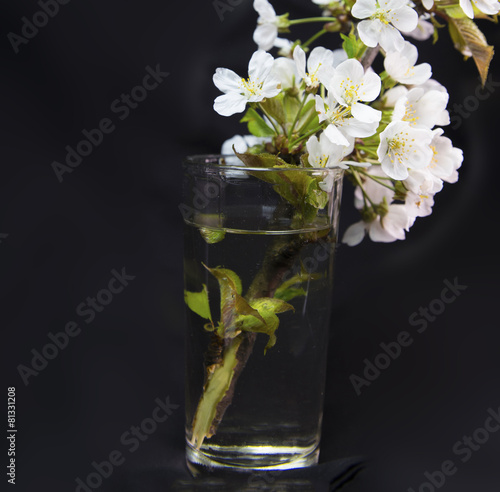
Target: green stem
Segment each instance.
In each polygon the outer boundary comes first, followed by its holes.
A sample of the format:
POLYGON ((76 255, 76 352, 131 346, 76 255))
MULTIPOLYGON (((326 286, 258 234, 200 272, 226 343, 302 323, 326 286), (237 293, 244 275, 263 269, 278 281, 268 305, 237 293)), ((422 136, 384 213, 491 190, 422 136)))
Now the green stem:
POLYGON ((352 174, 356 182, 360 188, 363 194, 364 199, 366 205, 366 201, 367 199, 370 203, 373 208, 375 205, 374 203, 366 192, 359 176, 359 172, 356 170, 352 170, 352 174))
POLYGON ((319 126, 312 130, 307 133, 290 144, 289 147, 291 149, 297 145, 297 144, 313 135, 323 128, 323 124, 320 124, 319 126))
POLYGON ((300 46, 303 48, 305 48, 307 47, 320 37, 328 32, 327 30, 323 29, 322 29, 315 34, 304 43, 300 46))
POLYGON ((386 178, 374 176, 370 174, 365 171, 360 170, 357 172, 360 172, 367 177, 371 179, 381 185, 389 189, 394 192, 396 191, 395 187, 388 185, 381 180, 385 180, 389 179, 390 181, 390 178, 386 178))
POLYGON ((337 20, 336 17, 313 17, 309 18, 291 20, 289 21, 289 25, 295 25, 307 23, 321 22, 325 23, 332 22, 337 20))
MULTIPOLYGON (((214 435, 227 407, 231 404, 235 389, 236 382, 253 350, 256 338, 256 333, 243 332, 232 340, 226 341, 221 362, 212 365, 205 370, 207 375, 202 395, 198 404, 192 424, 192 434, 189 443, 199 450, 205 439, 214 435)), ((245 298, 250 300, 262 297, 273 297, 276 289, 281 285, 284 275, 292 266, 297 256, 304 245, 313 241, 311 237, 304 234, 295 239, 291 240, 285 236, 278 238, 266 252, 262 266, 249 288, 245 298)))
POLYGON ((226 349, 224 354, 223 363, 215 370, 211 374, 205 385, 202 396, 197 407, 196 416, 193 422, 193 427, 191 439, 191 443, 195 448, 199 449, 206 437, 210 437, 215 433, 214 422, 217 416, 217 409, 219 404, 231 386, 231 383, 234 376, 234 371, 238 363, 237 353, 244 338, 240 335, 231 341, 230 345, 226 349))
POLYGON ((288 140, 290 141, 294 130, 297 123, 300 117, 302 110, 307 99, 308 94, 306 93, 305 93, 298 110, 296 116, 290 129, 288 135, 288 140))
POLYGON ((278 128, 270 115, 260 103, 258 105, 259 107, 265 115, 268 118, 272 125, 277 136, 278 135, 280 134, 279 128, 278 128))

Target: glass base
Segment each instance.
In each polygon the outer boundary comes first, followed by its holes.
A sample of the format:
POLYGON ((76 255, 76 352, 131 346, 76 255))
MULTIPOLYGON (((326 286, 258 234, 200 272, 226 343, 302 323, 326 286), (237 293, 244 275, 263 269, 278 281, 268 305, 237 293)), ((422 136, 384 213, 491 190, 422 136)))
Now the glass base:
POLYGON ((319 452, 319 445, 309 447, 269 446, 228 446, 204 445, 199 450, 186 443, 186 459, 188 468, 194 477, 204 473, 216 471, 225 471, 249 473, 255 470, 283 470, 308 467, 318 464, 319 452))

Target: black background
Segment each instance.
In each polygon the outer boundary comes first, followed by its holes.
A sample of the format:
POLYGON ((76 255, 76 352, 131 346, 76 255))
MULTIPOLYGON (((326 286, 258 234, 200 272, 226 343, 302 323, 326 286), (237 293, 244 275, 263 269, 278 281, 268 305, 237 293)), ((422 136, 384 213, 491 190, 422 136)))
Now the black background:
MULTIPOLYGON (((176 479, 188 479, 183 457, 183 363, 182 218, 179 212, 182 157, 189 154, 217 152, 225 138, 246 132, 238 117, 224 118, 212 111, 213 98, 219 95, 210 78, 217 66, 230 67, 243 76, 255 46, 251 39, 257 17, 249 0, 225 2, 230 7, 219 16, 212 1, 183 2, 92 0, 68 2, 16 55, 7 36, 9 32, 20 34, 24 15, 30 19, 40 8, 34 0, 1 3, 1 69, 0 291, 4 357, 3 389, 6 406, 7 387, 17 387, 16 489, 20 491, 71 491, 93 471, 91 463, 106 461, 113 450, 121 451, 125 460, 97 491, 172 491, 176 479), (60 183, 52 167, 53 161, 64 162, 66 146, 82 141, 82 130, 96 128, 103 118, 111 118, 117 128, 60 183), (30 366, 33 350, 40 350, 50 341, 47 334, 61 332, 69 321, 76 321, 82 332, 25 386, 18 372, 18 365, 30 366), (75 312, 78 304, 107 286, 114 268, 136 277, 90 324, 75 312), (156 397, 180 406, 133 454, 119 442, 123 433, 152 415, 156 397), (149 65, 170 74, 123 122, 111 110, 111 102, 141 83, 149 65)), ((432 63, 434 77, 449 88, 451 114, 454 104, 468 103, 474 110, 445 133, 465 152, 460 181, 438 194, 433 216, 417 220, 406 241, 389 244, 364 243, 356 248, 338 248, 321 463, 354 456, 367 456, 368 468, 342 489, 348 491, 417 491, 426 471, 433 472, 450 458, 458 468, 440 489, 444 491, 499 491, 500 432, 493 434, 464 464, 452 450, 455 443, 485 424, 488 409, 500 408, 498 310, 498 159, 497 155, 499 98, 494 85, 488 98, 473 99, 479 82, 472 59, 464 63, 443 30, 439 44, 419 43, 420 60, 432 63), (411 332, 414 342, 358 397, 348 377, 362 374, 366 357, 371 361, 381 352, 380 343, 394 342, 401 331, 411 332), (445 279, 468 287, 422 334, 408 323, 411 314, 440 296, 445 279)), ((311 1, 273 2, 279 14, 290 10, 292 19, 318 11, 311 1)), ((340 230, 357 220, 352 204, 352 190, 346 186, 340 230)), ((498 45, 498 29, 482 22, 490 44, 498 45)), ((499 63, 493 60, 492 81, 500 81, 499 63)), ((4 457, 2 482, 8 485, 4 457)), ((4 440, 2 456, 6 456, 8 441, 4 440)))

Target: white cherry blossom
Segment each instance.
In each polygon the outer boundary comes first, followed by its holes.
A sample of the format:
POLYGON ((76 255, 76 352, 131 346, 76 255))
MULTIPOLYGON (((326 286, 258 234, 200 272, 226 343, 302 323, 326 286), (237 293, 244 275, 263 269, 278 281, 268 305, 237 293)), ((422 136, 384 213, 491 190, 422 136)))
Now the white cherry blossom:
POLYGON ((408 122, 400 121, 390 123, 387 127, 380 135, 380 142, 377 152, 383 171, 390 177, 396 180, 402 180, 408 178, 408 168, 415 169, 421 169, 426 167, 431 161, 433 153, 430 144, 433 138, 433 134, 430 130, 413 128, 408 122))
POLYGON ((441 191, 443 187, 443 181, 432 173, 429 165, 425 168, 417 170, 411 168, 408 172, 408 177, 404 180, 402 182, 407 190, 412 193, 420 195, 433 195, 441 191))
POLYGON ((257 27, 254 32, 253 37, 254 41, 258 46, 258 48, 267 51, 273 47, 278 35, 278 17, 273 7, 268 0, 254 0, 253 6, 259 15, 257 22, 257 27))
POLYGON ((437 178, 449 183, 455 183, 458 179, 458 169, 460 168, 463 161, 463 154, 462 150, 453 146, 451 140, 443 136, 443 130, 439 128, 433 131, 434 137, 431 143, 431 147, 433 154, 431 161, 428 167, 429 171, 437 178))
POLYGON ((346 231, 343 237, 342 242, 352 246, 359 244, 367 233, 372 241, 387 243, 405 239, 405 231, 408 231, 415 221, 415 217, 410 215, 407 207, 402 204, 389 204, 387 214, 382 217, 378 216, 371 222, 360 221, 350 226, 346 231))
POLYGON ((473 5, 480 11, 488 15, 493 15, 497 14, 500 10, 500 3, 496 0, 460 0, 460 6, 464 12, 469 18, 474 19, 474 14, 473 5))
POLYGON ((434 202, 434 195, 429 193, 428 194, 422 193, 416 193, 409 191, 407 194, 405 201, 405 205, 407 209, 409 215, 415 217, 425 217, 431 215, 434 202))
POLYGON ((348 59, 338 65, 331 81, 327 86, 328 90, 332 92, 339 104, 350 108, 353 117, 362 122, 368 123, 379 122, 381 118, 381 112, 367 105, 361 103, 360 101, 369 102, 373 101, 379 96, 381 87, 381 79, 376 73, 370 70, 365 72, 360 62, 354 59, 348 59))
POLYGON ((379 121, 375 121, 368 123, 360 121, 352 116, 349 109, 340 105, 336 100, 330 91, 325 99, 318 95, 315 96, 316 102, 316 110, 318 114, 320 122, 327 121, 329 123, 324 130, 325 135, 329 138, 331 142, 341 145, 349 145, 352 140, 356 137, 364 138, 374 135, 377 129, 379 121))
POLYGON ((416 47, 405 40, 402 50, 388 53, 384 61, 384 67, 391 78, 402 84, 419 85, 424 83, 431 77, 432 73, 431 66, 427 63, 415 65, 418 58, 418 51, 416 47))
POLYGON ((308 89, 313 90, 319 87, 321 76, 321 72, 325 70, 329 70, 333 69, 334 55, 332 51, 323 47, 317 47, 312 50, 307 60, 307 68, 306 65, 306 55, 304 51, 300 46, 296 46, 293 53, 293 57, 296 64, 298 74, 301 79, 303 79, 308 89))
POLYGON ((333 50, 333 67, 335 68, 341 63, 348 59, 348 55, 344 49, 337 49, 333 50))
POLYGON ((375 47, 378 43, 385 52, 400 51, 403 47, 404 39, 399 31, 410 32, 417 28, 418 20, 418 15, 414 9, 410 7, 407 0, 357 0, 351 11, 352 15, 356 18, 363 19, 358 25, 358 32, 361 39, 368 47, 375 47))
POLYGON ((353 145, 346 146, 334 144, 322 133, 318 139, 316 136, 311 136, 306 143, 306 147, 309 154, 308 159, 309 164, 313 167, 331 168, 335 167, 339 167, 343 169, 349 168, 346 164, 341 162, 343 158, 351 153, 353 149, 353 145))
POLYGON ((239 153, 244 153, 251 147, 265 143, 271 141, 271 138, 261 137, 257 137, 253 135, 236 135, 231 138, 225 141, 222 146, 221 151, 221 155, 224 155, 228 156, 234 154, 234 150, 239 153))
POLYGON ((448 93, 447 89, 441 84, 434 79, 430 79, 425 82, 425 83, 418 86, 426 91, 433 90, 435 90, 443 92, 448 93))
POLYGON ((427 20, 426 16, 420 16, 418 22, 417 27, 412 31, 406 33, 406 35, 418 41, 424 41, 430 38, 434 33, 435 28, 432 23, 427 20))
POLYGON ((213 81, 217 88, 221 90, 224 94, 216 98, 214 102, 214 110, 222 116, 229 116, 234 114, 243 112, 248 102, 259 102, 266 98, 270 98, 276 96, 280 91, 280 83, 272 71, 274 63, 274 58, 269 54, 262 50, 258 50, 251 57, 248 70, 249 77, 246 79, 240 77, 234 71, 223 68, 217 68, 213 77, 213 81))
POLYGON ((426 91, 420 87, 415 87, 407 92, 405 95, 399 98, 395 105, 392 121, 407 121, 412 127, 432 129, 437 125, 447 125, 450 123, 449 114, 446 108, 449 97, 448 93, 437 90, 432 90, 426 91))
POLYGON ((295 62, 290 58, 284 57, 280 57, 275 59, 272 71, 273 75, 278 79, 281 85, 281 90, 287 90, 295 87, 299 88, 300 82, 300 77, 297 70, 295 62))
POLYGON ((277 48, 278 48, 278 54, 283 57, 288 57, 290 56, 292 52, 292 48, 294 43, 290 40, 283 38, 277 37, 274 42, 273 46, 277 48))
POLYGON ((383 96, 382 100, 386 108, 394 108, 399 99, 405 97, 408 92, 408 88, 402 85, 396 85, 396 86, 386 91, 383 96))

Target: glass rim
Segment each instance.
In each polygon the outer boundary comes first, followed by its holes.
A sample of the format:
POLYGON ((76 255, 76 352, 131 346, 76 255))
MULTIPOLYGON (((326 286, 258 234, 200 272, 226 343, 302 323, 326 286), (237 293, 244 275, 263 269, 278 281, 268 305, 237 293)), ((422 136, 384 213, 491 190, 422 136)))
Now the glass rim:
POLYGON ((333 168, 307 167, 287 167, 271 168, 253 167, 245 166, 242 161, 241 165, 229 165, 225 163, 221 163, 221 160, 229 158, 233 159, 238 157, 234 154, 195 154, 184 157, 183 162, 183 166, 191 166, 196 167, 203 166, 218 170, 237 171, 242 172, 246 171, 266 173, 267 172, 277 172, 275 171, 285 172, 298 171, 312 174, 328 172, 340 175, 343 173, 344 169, 337 167, 333 168))

